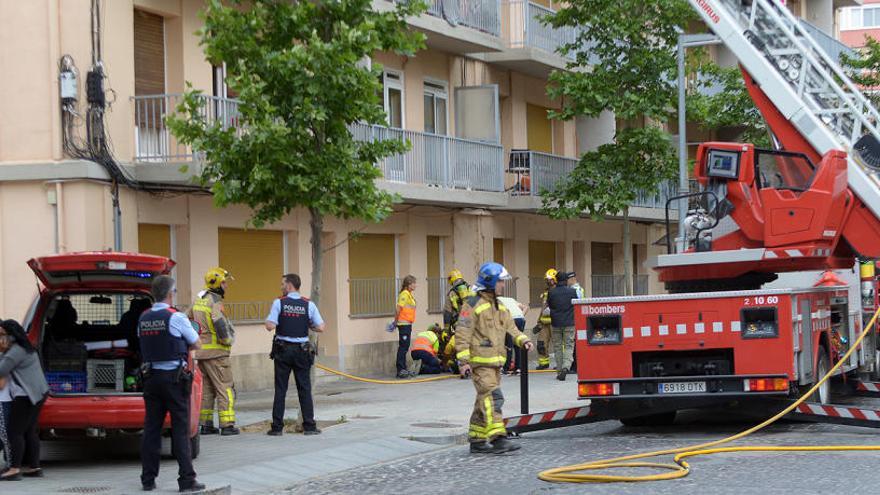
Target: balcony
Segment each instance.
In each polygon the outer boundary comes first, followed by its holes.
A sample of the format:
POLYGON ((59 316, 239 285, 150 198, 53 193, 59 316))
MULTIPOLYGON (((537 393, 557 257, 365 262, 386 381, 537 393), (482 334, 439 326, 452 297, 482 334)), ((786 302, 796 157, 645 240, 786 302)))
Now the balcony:
POLYGON ((503 169, 504 153, 502 145, 463 139, 447 136, 366 124, 354 124, 351 129, 355 139, 366 141, 372 140, 401 139, 410 143, 411 149, 403 154, 387 158, 379 164, 386 182, 454 190, 493 192, 502 192, 504 188, 503 169))
MULTIPOLYGON (((408 23, 415 29, 424 33, 427 38, 426 42, 429 47, 453 53, 465 54, 469 53, 501 51, 505 48, 501 37, 501 19, 497 0, 427 0, 428 8, 426 15, 408 19, 408 23)), ((392 3, 402 3, 410 0, 373 0, 373 7, 381 12, 393 9, 392 3)))
MULTIPOLYGON (((591 275, 591 284, 592 288, 591 297, 613 297, 625 295, 625 275, 591 275)), ((637 274, 633 276, 633 282, 632 286, 634 295, 644 295, 648 294, 648 290, 649 276, 637 274)))
MULTIPOLYGON (((577 159, 528 150, 511 150, 508 172, 514 176, 514 184, 509 190, 512 197, 510 207, 516 209, 537 209, 540 205, 539 195, 542 190, 552 191, 558 182, 571 174, 578 163, 577 159)), ((642 218, 659 221, 663 218, 667 199, 677 194, 677 183, 671 182, 663 184, 657 192, 639 194, 630 206, 636 209, 648 209, 653 211, 641 210, 631 210, 630 215, 635 218, 642 218)))
POLYGON ((571 58, 558 53, 557 50, 565 44, 574 42, 577 38, 579 30, 573 27, 556 28, 543 24, 542 19, 554 11, 539 4, 523 0, 516 0, 502 3, 502 35, 509 49, 501 53, 482 53, 482 60, 493 63, 537 77, 544 78, 554 69, 564 69, 571 58))
MULTIPOLYGON (((131 98, 134 108, 134 132, 135 144, 134 161, 141 163, 186 163, 197 162, 202 159, 201 154, 193 151, 191 147, 178 142, 171 134, 165 123, 165 116, 177 114, 177 108, 183 97, 179 94, 157 94, 159 95, 135 96, 131 98)), ((211 124, 216 124, 225 128, 238 127, 238 100, 202 95, 198 97, 203 103, 201 117, 211 124)))

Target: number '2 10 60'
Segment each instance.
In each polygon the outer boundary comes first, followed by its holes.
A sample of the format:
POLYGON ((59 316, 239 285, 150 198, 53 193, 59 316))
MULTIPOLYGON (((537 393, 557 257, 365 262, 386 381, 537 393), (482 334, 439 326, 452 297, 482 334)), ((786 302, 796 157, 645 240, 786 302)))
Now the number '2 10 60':
POLYGON ((778 296, 757 296, 753 297, 748 297, 744 299, 744 306, 757 305, 774 305, 778 304, 779 300, 778 296))

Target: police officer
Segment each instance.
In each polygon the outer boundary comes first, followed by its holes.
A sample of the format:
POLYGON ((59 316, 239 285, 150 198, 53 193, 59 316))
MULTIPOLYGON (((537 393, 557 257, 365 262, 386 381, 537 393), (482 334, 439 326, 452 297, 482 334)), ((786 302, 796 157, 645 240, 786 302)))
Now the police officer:
POLYGON ((145 416, 142 449, 142 487, 146 492, 156 489, 155 479, 158 475, 161 445, 161 433, 166 414, 170 414, 172 433, 172 451, 179 465, 178 485, 181 492, 203 490, 206 486, 198 482, 192 465, 189 422, 192 375, 187 362, 189 349, 200 349, 199 336, 192 327, 188 318, 171 307, 173 295, 176 291, 174 278, 163 275, 153 278, 151 292, 154 302, 151 308, 140 316, 138 324, 138 334, 143 362, 143 397, 145 405, 145 416))
POLYGON ((235 397, 234 382, 229 357, 235 338, 235 329, 224 314, 223 301, 228 281, 233 279, 227 270, 219 267, 209 270, 205 275, 205 289, 199 292, 187 316, 200 327, 201 349, 195 354, 203 379, 203 394, 200 415, 201 435, 218 434, 225 436, 240 434, 239 429, 235 427, 235 416, 234 405, 235 397), (214 427, 215 400, 220 429, 214 427))
POLYGON ((476 399, 470 422, 469 431, 470 453, 500 454, 520 449, 519 445, 507 440, 502 410, 504 399, 500 386, 501 370, 506 361, 505 335, 509 335, 516 345, 530 350, 532 345, 527 336, 517 329, 509 312, 497 299, 496 292, 503 289, 504 280, 511 278, 505 269, 500 263, 488 262, 480 267, 476 285, 477 295, 467 298, 462 306, 457 327, 456 348, 462 377, 471 375, 476 391, 476 399))
POLYGON ((299 294, 302 279, 296 274, 285 274, 282 279, 282 290, 285 296, 274 301, 265 323, 266 330, 276 332, 270 357, 274 360, 274 382, 275 386, 271 428, 267 434, 274 436, 282 436, 286 396, 291 370, 294 375, 300 407, 304 435, 315 435, 321 433, 315 422, 311 390, 310 369, 314 363, 315 351, 309 341, 309 330, 323 333, 325 325, 316 305, 299 294))

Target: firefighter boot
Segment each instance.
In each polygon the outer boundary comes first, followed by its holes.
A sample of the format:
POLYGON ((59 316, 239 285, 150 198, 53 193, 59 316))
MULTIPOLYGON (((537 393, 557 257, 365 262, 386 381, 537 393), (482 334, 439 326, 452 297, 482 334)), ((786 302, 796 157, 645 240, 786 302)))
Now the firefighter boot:
POLYGON ((492 454, 497 453, 493 445, 488 442, 484 441, 482 442, 474 442, 470 443, 470 454, 492 454))
POLYGON ((213 426, 213 423, 207 423, 202 425, 201 424, 200 433, 202 435, 211 435, 220 433, 219 429, 213 426))
POLYGON ((564 368, 557 373, 557 380, 561 381, 565 381, 568 373, 568 369, 564 368))
POLYGON ((520 449, 521 445, 510 440, 505 437, 500 437, 492 442, 492 447, 493 453, 501 453, 512 452, 520 449))
POLYGON ((221 428, 219 432, 221 436, 229 436, 241 434, 239 429, 233 425, 229 425, 221 428))

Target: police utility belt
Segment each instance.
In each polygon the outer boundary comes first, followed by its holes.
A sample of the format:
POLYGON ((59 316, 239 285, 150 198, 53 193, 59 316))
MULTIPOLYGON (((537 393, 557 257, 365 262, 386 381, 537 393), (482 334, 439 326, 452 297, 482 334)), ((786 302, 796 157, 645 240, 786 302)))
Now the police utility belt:
POLYGON ((276 354, 276 351, 279 351, 291 348, 305 352, 312 355, 317 355, 317 348, 310 343, 311 342, 295 343, 276 338, 273 341, 273 348, 270 357, 274 358, 276 354))
POLYGON ((154 374, 159 372, 166 373, 174 373, 173 383, 186 382, 192 382, 194 377, 193 373, 189 368, 186 361, 182 361, 176 369, 172 370, 167 370, 153 369, 152 363, 148 362, 142 363, 138 370, 141 380, 147 380, 154 374))

